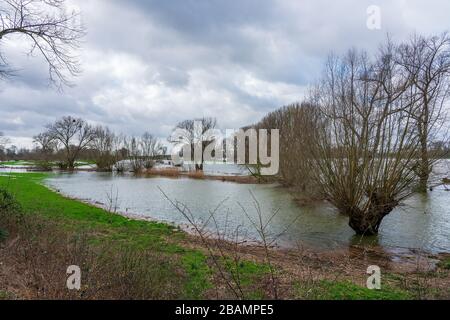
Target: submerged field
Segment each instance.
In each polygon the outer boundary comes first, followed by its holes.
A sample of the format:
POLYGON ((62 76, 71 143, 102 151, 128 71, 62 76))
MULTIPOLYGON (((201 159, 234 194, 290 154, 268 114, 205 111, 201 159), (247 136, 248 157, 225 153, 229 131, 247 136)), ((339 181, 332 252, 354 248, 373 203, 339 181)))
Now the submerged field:
POLYGON ((42 185, 42 181, 49 174, 35 173, 0 175, 0 189, 14 196, 16 204, 10 207, 0 206, 0 297, 18 299, 44 298, 113 299, 153 299, 248 298, 252 299, 269 298, 311 299, 405 299, 450 298, 448 260, 444 259, 435 267, 418 260, 416 268, 410 266, 416 262, 405 264, 393 262, 383 254, 354 248, 331 254, 320 254, 303 250, 278 251, 272 249, 267 256, 261 247, 235 246, 213 240, 202 241, 168 224, 154 222, 133 220, 75 200, 66 198, 42 185), (366 269, 369 264, 379 264, 383 271, 382 290, 369 290, 364 287, 367 276, 366 269), (67 265, 79 265, 82 270, 82 287, 80 291, 68 291, 65 285, 67 265))

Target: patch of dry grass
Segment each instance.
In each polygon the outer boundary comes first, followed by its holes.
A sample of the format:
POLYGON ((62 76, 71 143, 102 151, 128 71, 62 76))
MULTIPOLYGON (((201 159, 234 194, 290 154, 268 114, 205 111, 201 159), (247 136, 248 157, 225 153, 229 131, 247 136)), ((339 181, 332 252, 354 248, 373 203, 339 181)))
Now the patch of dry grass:
POLYGON ((165 255, 150 249, 139 250, 126 246, 115 247, 92 245, 89 240, 89 234, 76 234, 69 232, 56 223, 36 215, 26 215, 8 212, 8 217, 2 216, 1 227, 8 230, 8 239, 2 242, 0 248, 0 290, 22 299, 171 299, 179 297, 181 293, 184 274, 181 268, 176 269, 177 263, 175 256, 165 255), (68 290, 66 284, 67 277, 66 270, 69 265, 77 265, 82 269, 80 290, 68 290))

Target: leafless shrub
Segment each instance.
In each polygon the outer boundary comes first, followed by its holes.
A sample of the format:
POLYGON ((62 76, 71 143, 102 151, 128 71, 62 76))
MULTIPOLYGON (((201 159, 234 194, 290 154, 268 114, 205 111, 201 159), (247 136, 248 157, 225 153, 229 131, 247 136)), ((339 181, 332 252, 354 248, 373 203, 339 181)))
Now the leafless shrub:
POLYGON ((279 238, 286 232, 290 224, 279 234, 272 234, 267 230, 271 222, 276 216, 279 212, 279 209, 274 211, 270 217, 266 220, 264 220, 262 210, 260 204, 252 192, 250 190, 250 193, 257 216, 256 220, 253 219, 244 206, 240 203, 238 203, 245 215, 259 235, 259 239, 262 245, 264 252, 265 262, 269 268, 271 280, 272 296, 274 299, 278 299, 279 296, 278 291, 278 278, 276 266, 274 265, 273 260, 271 254, 271 250, 274 245, 279 238))
POLYGON ((0 260, 4 262, 0 266, 0 289, 15 293, 16 297, 23 299, 172 299, 180 295, 180 275, 173 268, 173 258, 150 249, 135 249, 128 246, 95 246, 89 243, 89 235, 85 233, 75 234, 68 232, 55 223, 35 215, 9 215, 0 217, 0 227, 9 229, 9 240, 0 244, 0 260), (66 286, 67 275, 66 270, 69 265, 78 265, 81 270, 81 290, 68 290, 66 286))
MULTIPOLYGON (((226 270, 221 260, 228 257, 223 252, 222 246, 217 246, 219 239, 213 240, 213 242, 210 241, 210 233, 205 228, 212 218, 213 220, 215 215, 221 204, 218 205, 214 210, 210 212, 210 217, 211 218, 204 222, 198 222, 188 207, 184 204, 178 201, 170 199, 162 189, 158 187, 161 192, 168 201, 172 204, 175 209, 179 211, 188 222, 190 226, 194 228, 196 235, 198 235, 202 243, 207 250, 213 264, 221 278, 225 283, 228 290, 232 293, 235 298, 244 299, 244 295, 239 281, 236 281, 236 278, 226 270), (217 251, 221 253, 219 256, 217 251)), ((221 238, 220 233, 217 229, 221 238)))
POLYGON ((150 169, 150 170, 146 172, 151 175, 157 175, 169 177, 176 177, 180 176, 180 170, 177 168, 171 168, 157 169, 154 168, 150 169))
MULTIPOLYGON (((209 259, 220 279, 215 279, 216 290, 220 290, 221 283, 224 283, 226 287, 233 297, 240 299, 244 299, 248 297, 242 281, 243 276, 240 270, 241 263, 245 261, 242 251, 242 246, 246 244, 248 236, 247 232, 241 224, 230 230, 228 216, 227 214, 224 225, 219 225, 216 216, 219 210, 228 199, 223 200, 214 210, 209 211, 209 215, 206 221, 198 221, 186 205, 176 200, 172 200, 162 189, 158 187, 162 194, 185 219, 194 230, 196 235, 200 238, 202 244, 207 250, 209 259)), ((268 268, 270 277, 269 282, 270 289, 268 295, 274 299, 279 299, 279 275, 277 266, 272 257, 272 250, 275 243, 287 230, 288 227, 278 234, 272 234, 267 230, 273 218, 280 212, 276 209, 269 218, 265 221, 261 207, 255 196, 250 192, 256 212, 257 217, 255 221, 245 207, 239 204, 245 215, 249 220, 259 236, 256 243, 260 245, 264 253, 264 260, 262 261, 268 268)))
POLYGON ((114 191, 114 186, 112 185, 109 192, 106 192, 106 196, 107 202, 106 207, 107 211, 113 213, 117 213, 117 211, 119 208, 119 192, 117 187, 114 191))
POLYGON ((155 162, 155 158, 163 153, 164 149, 158 138, 147 132, 140 137, 133 137, 125 138, 125 143, 124 144, 127 151, 127 159, 130 161, 131 169, 134 173, 139 173, 146 169, 148 170, 154 167, 155 162))

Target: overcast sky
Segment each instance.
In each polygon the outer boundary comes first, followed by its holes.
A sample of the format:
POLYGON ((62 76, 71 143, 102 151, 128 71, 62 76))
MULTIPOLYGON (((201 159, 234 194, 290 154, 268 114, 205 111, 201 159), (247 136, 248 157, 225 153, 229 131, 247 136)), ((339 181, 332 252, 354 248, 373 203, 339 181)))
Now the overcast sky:
POLYGON ((166 138, 177 121, 205 116, 217 117, 221 128, 237 128, 257 121, 268 112, 289 103, 301 100, 308 86, 320 76, 324 60, 330 52, 340 53, 352 47, 374 50, 388 32, 395 40, 406 39, 413 31, 425 34, 439 33, 450 29, 450 1, 414 1, 408 0, 364 1, 285 0, 275 1, 253 0, 156 0, 70 0, 70 5, 80 9, 88 32, 80 51, 83 73, 72 81, 77 85, 60 92, 48 86, 46 66, 39 57, 27 57, 24 45, 12 37, 2 42, 2 48, 14 68, 23 70, 14 79, 0 82, 0 129, 18 146, 30 146, 32 136, 40 132, 44 125, 64 115, 79 116, 95 124, 104 124, 119 132, 137 135, 147 131, 166 138), (381 30, 370 30, 366 24, 368 18, 367 9, 370 5, 378 5, 381 10, 381 30))

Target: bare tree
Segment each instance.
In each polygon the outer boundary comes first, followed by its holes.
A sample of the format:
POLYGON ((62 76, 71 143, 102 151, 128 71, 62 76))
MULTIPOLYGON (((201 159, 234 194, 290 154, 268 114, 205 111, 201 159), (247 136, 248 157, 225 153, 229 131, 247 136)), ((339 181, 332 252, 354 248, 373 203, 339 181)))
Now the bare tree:
POLYGON ((127 157, 130 161, 131 166, 131 170, 135 173, 139 173, 144 170, 144 165, 143 154, 141 146, 140 138, 138 137, 130 136, 132 137, 124 137, 124 144, 127 151, 127 157))
POLYGON ((312 142, 311 138, 315 136, 314 132, 317 130, 317 112, 314 105, 306 103, 295 103, 272 112, 265 116, 256 126, 256 128, 269 129, 280 129, 279 157, 280 161, 280 167, 279 176, 284 184, 294 187, 304 194, 306 193, 310 196, 314 195, 315 184, 310 168, 311 154, 304 152, 312 142))
POLYGON ((142 135, 140 143, 142 150, 142 154, 144 162, 144 166, 147 170, 148 169, 152 168, 154 164, 154 160, 155 156, 161 155, 163 152, 163 147, 162 145, 157 138, 148 132, 146 132, 142 135))
POLYGON ((9 139, 5 137, 3 132, 0 131, 0 148, 3 148, 8 142, 9 144, 9 139))
MULTIPOLYGON (((84 36, 84 29, 78 18, 79 12, 66 13, 64 5, 66 0, 3 0, 0 4, 0 40, 14 36, 24 36, 30 43, 29 54, 33 54, 37 52, 44 58, 48 65, 49 79, 52 83, 59 85, 69 85, 68 76, 76 75, 80 72, 78 59, 73 53, 73 49, 78 49, 81 38, 84 36)), ((0 76, 7 77, 11 75, 13 71, 4 55, 0 52, 0 76)))
POLYGON ((208 141, 209 137, 206 136, 207 131, 210 130, 215 129, 217 125, 217 121, 215 118, 205 117, 200 119, 186 120, 179 123, 176 127, 176 129, 181 129, 185 131, 185 133, 183 136, 175 137, 170 137, 168 142, 177 143, 183 143, 191 146, 191 155, 195 154, 194 153, 195 146, 201 146, 202 155, 199 163, 195 163, 195 167, 196 171, 203 171, 203 161, 204 163, 203 153, 206 147, 211 141, 208 141), (197 122, 200 125, 196 125, 197 122))
POLYGON ((66 116, 52 124, 47 125, 47 129, 46 133, 52 140, 56 141, 63 146, 65 153, 66 163, 69 169, 74 169, 75 162, 81 150, 85 149, 95 138, 95 131, 87 122, 80 118, 75 118, 70 116, 66 116))
POLYGON ((446 119, 447 113, 445 108, 450 96, 450 36, 446 33, 439 36, 425 37, 416 35, 412 37, 410 41, 399 46, 398 50, 397 61, 403 68, 406 72, 410 74, 413 82, 409 93, 415 102, 414 107, 410 109, 411 115, 416 123, 416 128, 419 136, 421 149, 420 156, 421 160, 416 169, 419 179, 419 191, 426 192, 429 178, 434 163, 437 159, 438 155, 430 151, 431 144, 437 139, 446 139, 445 134, 441 129, 446 119))
POLYGON ((95 162, 98 170, 105 171, 112 171, 113 167, 118 160, 119 156, 119 138, 107 127, 98 126, 93 130, 95 131, 94 138, 92 141, 91 146, 93 150, 95 162))
POLYGON ((42 158, 43 161, 46 162, 50 161, 50 158, 53 152, 56 151, 57 147, 57 141, 56 141, 47 133, 41 133, 33 137, 33 141, 37 146, 37 150, 40 154, 42 158))
POLYGON ((2 158, 6 155, 5 148, 6 144, 9 143, 9 139, 4 136, 3 132, 0 131, 0 159, 4 159, 2 158))
POLYGON ((39 149, 45 152, 52 152, 55 150, 56 146, 56 142, 51 136, 46 133, 41 133, 33 137, 33 142, 37 145, 39 149))
POLYGON ((127 154, 126 157, 130 160, 131 168, 133 172, 138 173, 146 169, 151 169, 153 166, 155 157, 163 153, 165 149, 156 137, 146 131, 142 136, 138 137, 132 136, 123 138, 124 146, 127 154))
POLYGON ((411 80, 408 72, 403 72, 394 60, 394 47, 388 43, 373 62, 366 54, 351 51, 343 58, 332 57, 328 62, 324 78, 316 91, 314 102, 320 106, 322 120, 319 126, 319 135, 310 140, 316 142, 308 150, 315 158, 313 171, 322 188, 325 196, 341 213, 349 216, 349 225, 359 234, 367 235, 376 234, 382 221, 402 200, 411 195, 416 176, 414 170, 417 162, 418 142, 414 121, 410 111, 414 102, 409 95, 411 80))

